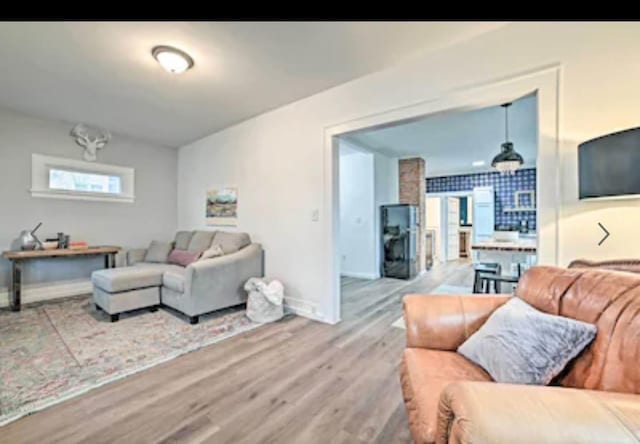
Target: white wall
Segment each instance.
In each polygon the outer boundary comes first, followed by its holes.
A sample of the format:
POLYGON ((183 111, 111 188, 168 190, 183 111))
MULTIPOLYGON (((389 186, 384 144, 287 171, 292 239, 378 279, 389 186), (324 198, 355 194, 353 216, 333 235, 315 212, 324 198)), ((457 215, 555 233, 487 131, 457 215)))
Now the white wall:
POLYGON ((312 220, 310 211, 324 207, 326 185, 323 181, 324 129, 355 119, 439 97, 455 89, 492 82, 556 63, 561 64, 560 105, 561 200, 559 232, 559 263, 565 265, 575 257, 606 258, 638 256, 640 246, 632 246, 629 240, 637 238, 637 222, 640 216, 640 201, 585 203, 577 201, 576 147, 581 141, 617 130, 637 126, 640 113, 640 90, 637 86, 640 67, 636 60, 640 47, 640 25, 636 23, 516 23, 466 42, 431 53, 390 69, 367 76, 264 114, 202 139, 181 149, 179 153, 178 198, 179 226, 192 228, 204 226, 203 199, 205 188, 212 183, 229 183, 239 185, 239 229, 248 231, 266 247, 266 273, 284 280, 291 302, 305 315, 328 319, 321 309, 330 297, 324 271, 332 250, 323 237, 328 214, 321 214, 318 223, 312 220), (596 245, 602 235, 596 222, 602 222, 611 232, 611 237, 601 246, 596 245))
MULTIPOLYGON (((355 267, 344 263, 344 258, 341 262, 341 271, 343 275, 372 279, 380 277, 381 250, 380 217, 380 206, 387 204, 394 204, 399 202, 399 192, 398 159, 386 156, 368 149, 351 141, 340 140, 340 238, 340 244, 349 246, 347 248, 362 257, 359 263, 366 263, 366 266, 355 267), (347 179, 342 167, 342 159, 345 152, 355 152, 365 155, 360 159, 366 159, 368 172, 370 159, 372 159, 373 169, 372 175, 373 199, 366 211, 370 216, 372 221, 371 240, 369 241, 373 248, 368 247, 362 252, 358 253, 359 249, 352 248, 351 242, 343 229, 343 224, 353 225, 353 221, 345 219, 343 209, 349 212, 354 211, 346 207, 353 204, 357 208, 362 206, 362 202, 344 203, 342 183, 347 179)), ((366 212, 364 207, 359 210, 359 214, 366 212)), ((369 226, 367 222, 367 236, 369 239, 369 226)))
MULTIPOLYGON (((37 233, 40 239, 54 237, 59 230, 71 235, 72 240, 84 240, 93 245, 118 245, 125 248, 146 246, 154 239, 172 239, 176 228, 177 150, 140 142, 115 134, 106 148, 99 152, 99 162, 135 168, 135 203, 113 203, 37 198, 31 197, 31 154, 36 153, 82 160, 82 149, 74 143, 69 134, 73 124, 58 121, 38 119, 0 108, 0 235, 0 250, 8 250, 23 229, 32 228, 39 222, 44 223, 37 233)), ((87 292, 91 271, 105 266, 102 258, 86 259, 60 259, 29 262, 25 267, 23 281, 25 285, 23 296, 24 302, 44 298, 49 295, 68 296, 70 292, 87 292)), ((10 263, 0 257, 0 305, 6 305, 10 263)))
POLYGON ((374 154, 353 149, 347 142, 341 141, 340 146, 339 183, 340 245, 341 267, 341 275, 359 278, 372 279, 377 278, 376 251, 374 194, 374 154))
POLYGON ((381 263, 381 247, 380 206, 387 204, 394 204, 399 203, 399 178, 398 174, 399 166, 399 162, 398 158, 388 157, 376 152, 374 156, 375 183, 374 187, 375 201, 375 230, 376 248, 375 252, 376 256, 376 278, 381 275, 380 265, 381 263))

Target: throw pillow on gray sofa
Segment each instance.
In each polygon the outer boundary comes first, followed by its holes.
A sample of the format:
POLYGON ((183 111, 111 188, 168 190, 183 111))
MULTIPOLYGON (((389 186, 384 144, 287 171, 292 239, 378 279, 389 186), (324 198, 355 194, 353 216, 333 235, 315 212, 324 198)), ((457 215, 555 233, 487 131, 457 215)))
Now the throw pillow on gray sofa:
POLYGON ((457 350, 461 354, 487 371, 496 382, 507 383, 547 385, 575 357, 594 339, 597 329, 594 325, 564 317, 552 315, 539 311, 519 298, 515 297, 494 312, 480 329, 468 338, 457 350))
POLYGON ((179 265, 185 267, 194 262, 197 261, 201 254, 200 252, 193 252, 185 250, 174 249, 170 254, 167 261, 171 264, 179 265))
POLYGON ((213 258, 217 257, 222 256, 225 254, 221 247, 218 245, 213 245, 213 246, 203 252, 199 259, 200 260, 210 259, 213 258))
POLYGON ((237 233, 231 232, 218 231, 215 235, 212 242, 212 247, 217 245, 221 247, 225 254, 230 254, 236 252, 245 247, 251 243, 251 239, 247 233, 237 233))
POLYGON ((156 241, 154 239, 151 243, 146 253, 144 258, 144 262, 166 263, 168 257, 170 253, 173 248, 173 244, 171 243, 156 241))

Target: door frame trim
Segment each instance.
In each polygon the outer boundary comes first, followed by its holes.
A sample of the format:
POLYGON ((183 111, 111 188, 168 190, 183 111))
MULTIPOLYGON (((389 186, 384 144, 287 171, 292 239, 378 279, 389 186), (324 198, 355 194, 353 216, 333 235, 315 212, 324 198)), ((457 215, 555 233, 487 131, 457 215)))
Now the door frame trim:
POLYGON ((536 198, 539 225, 538 234, 538 263, 558 265, 559 256, 560 172, 559 144, 561 123, 560 116, 562 67, 559 62, 522 72, 490 82, 481 82, 442 92, 435 96, 422 97, 418 101, 384 108, 375 113, 359 116, 324 128, 323 177, 323 210, 326 217, 323 226, 323 266, 320 271, 323 275, 324 289, 319 308, 325 322, 333 324, 339 322, 341 318, 339 231, 338 136, 354 131, 377 127, 445 112, 466 111, 501 104, 532 93, 537 93, 538 101, 538 146, 536 175, 539 188, 536 198))

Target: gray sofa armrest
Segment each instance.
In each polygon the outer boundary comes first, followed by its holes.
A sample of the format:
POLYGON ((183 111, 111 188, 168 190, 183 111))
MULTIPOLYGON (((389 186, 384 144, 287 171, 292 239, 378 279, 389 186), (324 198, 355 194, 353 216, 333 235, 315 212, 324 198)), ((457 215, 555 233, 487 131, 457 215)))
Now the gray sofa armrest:
POLYGON ((144 260, 147 250, 148 249, 131 249, 126 252, 126 265, 129 266, 133 265, 136 263, 141 262, 144 260))
POLYGON ((189 295, 190 303, 188 310, 190 315, 205 313, 221 307, 229 306, 245 302, 247 297, 243 287, 245 282, 252 277, 262 277, 264 273, 263 260, 263 251, 261 245, 256 242, 236 252, 215 258, 195 262, 186 267, 185 284, 185 295, 189 295))

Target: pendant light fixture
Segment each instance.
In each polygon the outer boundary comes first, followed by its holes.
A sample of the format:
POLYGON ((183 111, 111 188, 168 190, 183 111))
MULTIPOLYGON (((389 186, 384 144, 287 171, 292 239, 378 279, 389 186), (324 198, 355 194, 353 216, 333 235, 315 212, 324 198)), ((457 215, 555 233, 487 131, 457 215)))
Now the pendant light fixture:
POLYGON ((501 105, 505 110, 505 141, 501 146, 501 152, 493 158, 492 165, 494 167, 503 174, 513 175, 518 168, 524 163, 522 156, 514 150, 513 143, 509 141, 508 124, 508 108, 512 103, 506 103, 501 105))

